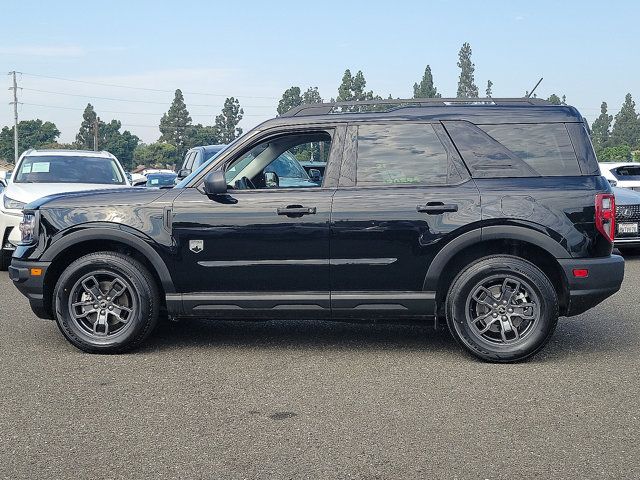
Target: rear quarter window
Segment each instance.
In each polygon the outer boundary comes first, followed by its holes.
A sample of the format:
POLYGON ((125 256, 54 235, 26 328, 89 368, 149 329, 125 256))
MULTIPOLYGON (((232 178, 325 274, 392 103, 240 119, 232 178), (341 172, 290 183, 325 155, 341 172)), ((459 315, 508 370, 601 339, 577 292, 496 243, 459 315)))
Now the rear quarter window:
POLYGON ((540 176, 568 176, 581 175, 580 167, 570 137, 564 124, 558 123, 551 124, 513 124, 491 125, 477 125, 481 129, 509 150, 518 158, 522 160, 540 176))

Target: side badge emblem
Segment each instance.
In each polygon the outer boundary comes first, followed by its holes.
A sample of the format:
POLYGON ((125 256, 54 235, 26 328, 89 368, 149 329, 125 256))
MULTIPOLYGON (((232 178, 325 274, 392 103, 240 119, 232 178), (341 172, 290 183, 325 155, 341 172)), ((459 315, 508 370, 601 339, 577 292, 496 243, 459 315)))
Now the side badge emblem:
POLYGON ((199 253, 203 251, 203 240, 190 240, 189 243, 189 248, 192 252, 197 253, 199 253))

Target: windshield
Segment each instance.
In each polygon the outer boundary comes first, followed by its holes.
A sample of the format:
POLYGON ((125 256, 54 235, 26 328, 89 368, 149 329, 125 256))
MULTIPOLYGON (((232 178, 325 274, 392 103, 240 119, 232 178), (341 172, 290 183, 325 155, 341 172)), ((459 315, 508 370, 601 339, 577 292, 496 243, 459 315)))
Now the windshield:
POLYGON ((173 186, 178 175, 156 175, 152 174, 147 176, 147 181, 146 185, 152 187, 157 186, 155 187, 162 186, 173 186))
POLYGON ((14 183, 76 183, 99 184, 126 184, 125 179, 115 160, 111 158, 88 156, 67 156, 48 155, 44 156, 29 156, 25 157, 15 175, 14 183))
POLYGON ((265 172, 273 172, 277 174, 279 178, 285 178, 308 179, 309 177, 305 170, 291 153, 285 152, 275 159, 265 170, 265 172))

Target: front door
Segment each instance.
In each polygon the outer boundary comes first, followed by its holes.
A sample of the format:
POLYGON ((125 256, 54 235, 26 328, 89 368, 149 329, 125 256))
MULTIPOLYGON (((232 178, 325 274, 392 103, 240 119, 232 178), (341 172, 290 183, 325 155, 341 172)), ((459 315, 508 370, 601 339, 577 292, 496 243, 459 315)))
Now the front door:
POLYGON ((272 317, 299 316, 301 312, 312 315, 328 315, 330 307, 329 258, 329 225, 332 199, 335 189, 324 179, 311 179, 300 163, 321 150, 329 155, 333 131, 325 130, 274 136, 256 142, 215 168, 224 168, 229 188, 227 196, 209 197, 198 188, 187 188, 174 200, 172 226, 177 249, 176 284, 183 297, 183 308, 187 314, 249 317, 264 314, 267 309, 272 317), (322 141, 323 149, 317 148, 322 141))

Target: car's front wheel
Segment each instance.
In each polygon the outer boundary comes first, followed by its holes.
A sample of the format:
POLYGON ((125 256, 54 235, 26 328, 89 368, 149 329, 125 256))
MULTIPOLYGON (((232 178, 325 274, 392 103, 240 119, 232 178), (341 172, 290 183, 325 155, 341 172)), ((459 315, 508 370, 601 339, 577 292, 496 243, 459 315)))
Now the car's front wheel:
POLYGON ((159 310, 159 296, 157 287, 153 277, 144 265, 129 256, 114 252, 98 252, 81 257, 69 265, 60 276, 54 291, 54 304, 57 323, 64 336, 77 348, 90 353, 120 353, 136 347, 148 337, 157 323, 159 310))
POLYGON ((449 290, 445 306, 448 326, 454 337, 472 354, 486 361, 507 362, 522 360, 536 353, 546 344, 556 327, 558 316, 558 300, 556 292, 548 277, 533 264, 519 257, 502 255, 482 258, 461 271, 454 280, 449 290))

